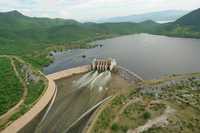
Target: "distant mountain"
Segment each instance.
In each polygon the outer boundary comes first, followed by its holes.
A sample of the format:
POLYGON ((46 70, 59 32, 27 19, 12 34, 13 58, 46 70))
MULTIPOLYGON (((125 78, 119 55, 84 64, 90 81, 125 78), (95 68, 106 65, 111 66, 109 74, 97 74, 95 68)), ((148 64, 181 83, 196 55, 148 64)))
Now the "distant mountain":
POLYGON ((171 36, 188 37, 200 38, 200 9, 197 9, 183 16, 174 22, 166 24, 165 24, 159 29, 157 29, 157 33, 171 36))
POLYGON ((25 16, 16 10, 12 10, 14 11, 4 12, 0 12, 0 15, 6 17, 7 16, 20 17, 25 16))
POLYGON ((193 26, 197 27, 200 26, 200 8, 198 9, 197 9, 193 11, 182 17, 175 22, 177 24, 179 24, 183 26, 190 26, 195 27, 193 26))
POLYGON ((156 22, 162 22, 160 23, 165 22, 174 21, 181 17, 189 12, 190 11, 174 10, 168 10, 164 11, 154 12, 149 13, 134 15, 127 16, 115 17, 112 18, 99 20, 98 22, 135 22, 139 23, 137 22, 142 22, 148 20, 152 20, 156 22))
POLYGON ((42 18, 30 17, 26 16, 19 12, 15 10, 14 11, 4 12, 0 13, 0 27, 8 27, 17 26, 18 28, 35 27, 39 26, 44 28, 45 27, 60 25, 66 24, 77 23, 79 23, 78 22, 74 20, 58 19, 42 18))
MULTIPOLYGON (((50 44, 51 41, 56 39, 50 37, 54 34, 56 34, 57 30, 53 32, 52 30, 54 27, 58 27, 58 28, 64 25, 66 27, 71 27, 80 25, 81 23, 78 22, 74 20, 60 19, 41 18, 33 17, 29 17, 24 15, 17 11, 12 11, 8 12, 4 12, 0 13, 0 43, 2 44, 13 43, 16 45, 24 43, 37 43, 42 42, 46 43, 49 42, 50 44)), ((65 38, 64 34, 60 37, 65 38)))

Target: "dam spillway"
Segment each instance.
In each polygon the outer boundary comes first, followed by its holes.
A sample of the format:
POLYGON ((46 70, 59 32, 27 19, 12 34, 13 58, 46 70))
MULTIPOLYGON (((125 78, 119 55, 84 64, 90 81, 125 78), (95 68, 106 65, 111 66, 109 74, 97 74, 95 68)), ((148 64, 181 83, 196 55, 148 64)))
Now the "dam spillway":
POLYGON ((101 91, 106 88, 102 88, 111 80, 111 72, 117 64, 115 60, 116 59, 108 58, 110 59, 105 59, 99 58, 101 59, 94 59, 92 62, 91 67, 91 71, 82 76, 80 79, 74 82, 76 87, 78 88, 82 88, 87 86, 91 89, 96 88, 100 91, 101 91))
POLYGON ((112 58, 106 59, 98 58, 100 59, 95 59, 92 61, 91 68, 93 71, 97 70, 99 72, 110 71, 114 70, 113 69, 117 64, 116 60, 112 58))

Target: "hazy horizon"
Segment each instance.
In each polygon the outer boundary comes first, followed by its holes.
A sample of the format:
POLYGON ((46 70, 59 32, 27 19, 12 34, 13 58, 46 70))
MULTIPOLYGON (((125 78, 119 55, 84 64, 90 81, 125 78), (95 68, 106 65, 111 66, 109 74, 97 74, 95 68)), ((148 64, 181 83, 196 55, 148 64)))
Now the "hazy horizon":
POLYGON ((46 17, 55 18, 74 19, 80 21, 91 21, 100 19, 104 18, 104 19, 112 17, 122 16, 126 16, 130 15, 147 13, 160 11, 171 10, 193 10, 199 8, 200 2, 199 0, 192 0, 188 1, 176 0, 172 1, 166 0, 148 0, 150 1, 142 0, 31 0, 27 1, 23 0, 8 0, 4 1, 0 1, 0 12, 5 12, 13 10, 17 10, 25 15, 35 17, 46 17))

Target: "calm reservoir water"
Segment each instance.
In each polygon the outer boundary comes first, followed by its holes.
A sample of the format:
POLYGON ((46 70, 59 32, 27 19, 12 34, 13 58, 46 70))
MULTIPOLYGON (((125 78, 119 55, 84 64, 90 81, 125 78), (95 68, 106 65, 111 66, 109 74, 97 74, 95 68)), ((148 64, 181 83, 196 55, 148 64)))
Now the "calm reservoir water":
POLYGON ((98 47, 90 49, 81 49, 69 50, 64 52, 60 52, 54 53, 55 60, 52 64, 45 68, 44 69, 44 73, 48 74, 69 68, 90 63, 92 59, 97 58, 107 58, 111 57, 116 59, 118 64, 136 73, 145 79, 158 78, 165 75, 187 73, 200 72, 200 39, 176 38, 155 35, 145 34, 138 34, 134 35, 123 36, 117 38, 102 40, 93 43, 98 44, 102 44, 104 47, 98 47), (86 54, 86 58, 81 57, 86 54))

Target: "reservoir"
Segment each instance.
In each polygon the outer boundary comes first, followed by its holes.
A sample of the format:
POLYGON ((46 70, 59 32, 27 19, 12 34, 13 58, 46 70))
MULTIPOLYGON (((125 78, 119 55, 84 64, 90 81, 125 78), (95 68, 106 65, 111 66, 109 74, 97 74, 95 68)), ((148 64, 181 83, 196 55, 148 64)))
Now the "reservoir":
POLYGON ((61 70, 91 63, 92 59, 97 58, 107 58, 111 57, 116 59, 118 64, 136 73, 140 76, 145 79, 152 79, 167 75, 187 73, 200 72, 200 39, 182 38, 176 38, 156 35, 144 34, 137 34, 125 36, 93 42, 93 44, 99 44, 103 46, 90 49, 78 49, 70 50, 63 52, 59 52, 53 53, 54 59, 55 57, 54 63, 50 64, 48 67, 44 68, 44 73, 48 74, 56 72, 61 70))

